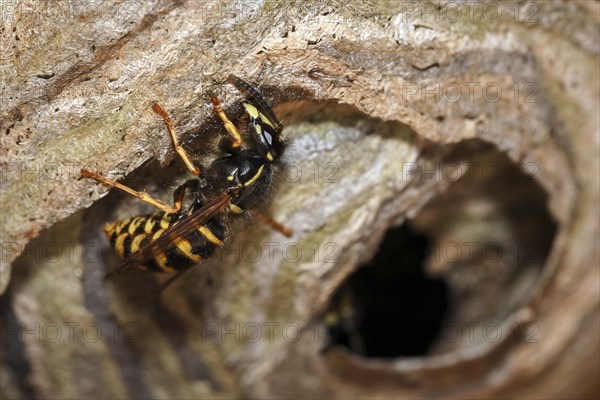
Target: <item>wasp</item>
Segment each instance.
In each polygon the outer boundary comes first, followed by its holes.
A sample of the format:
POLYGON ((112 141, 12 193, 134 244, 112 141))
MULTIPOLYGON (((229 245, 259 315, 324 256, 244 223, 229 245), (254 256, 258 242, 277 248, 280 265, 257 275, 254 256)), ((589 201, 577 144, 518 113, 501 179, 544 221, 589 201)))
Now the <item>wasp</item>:
POLYGON ((218 147, 224 155, 215 159, 204 169, 197 160, 193 160, 180 144, 174 129, 172 120, 164 109, 157 103, 153 103, 152 108, 163 119, 176 151, 194 178, 186 181, 173 192, 173 207, 143 191, 137 191, 86 169, 81 170, 82 176, 123 191, 160 210, 152 214, 138 216, 106 224, 103 229, 119 259, 116 268, 107 274, 106 278, 138 268, 145 270, 163 272, 181 272, 204 262, 219 247, 223 245, 228 234, 230 219, 252 210, 267 223, 287 236, 291 236, 291 231, 257 209, 265 203, 273 190, 276 173, 287 144, 282 135, 283 126, 257 90, 247 82, 231 74, 227 80, 248 96, 241 103, 249 119, 247 133, 244 138, 226 115, 218 98, 212 95, 211 101, 216 113, 222 121, 227 134, 218 140, 218 147), (194 195, 188 207, 182 207, 186 192, 194 195))

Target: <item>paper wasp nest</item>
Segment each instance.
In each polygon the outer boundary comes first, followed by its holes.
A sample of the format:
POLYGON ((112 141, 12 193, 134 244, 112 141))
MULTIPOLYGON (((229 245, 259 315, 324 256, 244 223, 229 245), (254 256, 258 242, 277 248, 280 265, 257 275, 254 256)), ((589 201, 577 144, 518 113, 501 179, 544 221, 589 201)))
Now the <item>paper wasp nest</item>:
POLYGON ((271 2, 124 2, 114 5, 102 2, 59 7, 19 3, 3 10, 1 81, 0 131, 2 135, 2 257, 1 264, 2 394, 7 398, 176 397, 435 398, 598 397, 598 166, 598 4, 590 3, 462 4, 397 2, 333 5, 301 4, 294 8, 271 2), (151 211, 137 201, 78 177, 83 165, 170 202, 173 189, 185 176, 160 119, 150 110, 151 101, 160 101, 174 119, 182 144, 204 162, 215 157, 214 138, 223 133, 208 98, 218 92, 228 113, 238 122, 240 94, 221 83, 230 72, 256 84, 281 120, 291 142, 269 213, 295 231, 289 239, 252 220, 238 222, 227 246, 208 263, 194 269, 158 296, 153 293, 166 278, 138 271, 105 283, 103 276, 115 263, 100 228, 106 222, 151 211))

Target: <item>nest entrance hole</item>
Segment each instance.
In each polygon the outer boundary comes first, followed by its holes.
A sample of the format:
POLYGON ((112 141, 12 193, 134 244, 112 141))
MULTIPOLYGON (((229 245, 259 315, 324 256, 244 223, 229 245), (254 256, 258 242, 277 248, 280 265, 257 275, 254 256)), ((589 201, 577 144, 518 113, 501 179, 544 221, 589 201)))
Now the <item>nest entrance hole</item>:
POLYGON ((535 180, 531 169, 525 170, 515 164, 505 155, 494 148, 476 156, 469 173, 450 185, 447 191, 430 200, 415 218, 387 231, 374 257, 350 274, 332 296, 323 318, 333 344, 366 358, 389 358, 423 356, 446 353, 489 340, 489 325, 500 326, 507 317, 525 304, 531 297, 552 245, 557 227, 547 207, 547 194, 535 180), (492 178, 489 174, 492 167, 496 172, 492 178), (474 335, 469 334, 468 329, 474 329, 474 335))

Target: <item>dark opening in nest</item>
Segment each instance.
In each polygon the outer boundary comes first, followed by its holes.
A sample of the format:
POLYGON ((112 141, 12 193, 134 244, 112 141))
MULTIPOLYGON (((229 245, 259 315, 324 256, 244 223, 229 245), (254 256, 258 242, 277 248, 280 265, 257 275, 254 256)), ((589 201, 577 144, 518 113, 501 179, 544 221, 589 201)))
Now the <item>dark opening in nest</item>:
POLYGON ((373 258, 348 276, 333 295, 323 318, 332 342, 362 356, 386 358, 440 354, 498 339, 503 321, 511 314, 528 302, 532 295, 556 233, 556 225, 547 208, 547 194, 534 179, 535 165, 522 170, 496 149, 487 149, 470 162, 469 172, 450 185, 446 192, 437 196, 421 209, 416 217, 387 232, 373 258))

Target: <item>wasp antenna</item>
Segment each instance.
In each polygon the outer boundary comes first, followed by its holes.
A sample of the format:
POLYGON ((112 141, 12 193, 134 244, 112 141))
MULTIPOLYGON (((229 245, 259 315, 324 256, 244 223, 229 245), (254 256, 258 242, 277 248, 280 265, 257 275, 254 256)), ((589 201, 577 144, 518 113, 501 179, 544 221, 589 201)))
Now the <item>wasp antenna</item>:
POLYGON ((251 84, 244 80, 232 74, 228 75, 228 80, 242 91, 249 95, 260 107, 262 111, 266 113, 268 118, 274 123, 276 131, 280 133, 283 128, 283 126, 275 115, 271 108, 260 94, 251 84))

